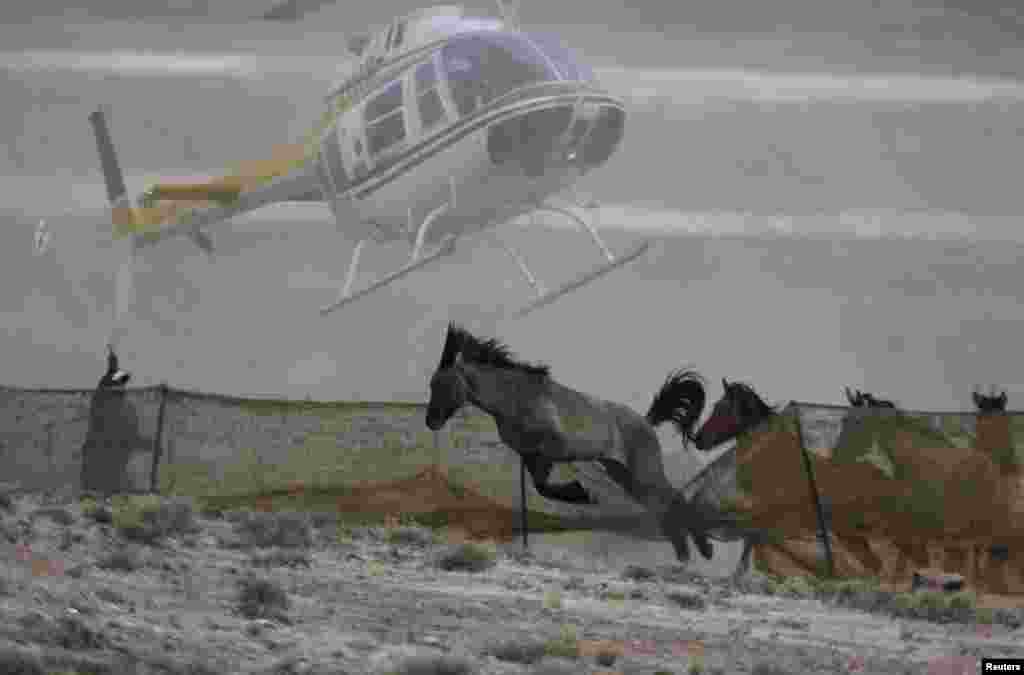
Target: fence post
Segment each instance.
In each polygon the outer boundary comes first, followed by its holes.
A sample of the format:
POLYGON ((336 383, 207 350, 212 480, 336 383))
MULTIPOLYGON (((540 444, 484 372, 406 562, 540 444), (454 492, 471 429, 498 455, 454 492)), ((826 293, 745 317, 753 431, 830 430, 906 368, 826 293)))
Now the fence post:
POLYGON ((521 485, 521 520, 522 532, 523 548, 524 554, 528 549, 528 530, 527 507, 525 483, 526 479, 525 460, 521 457, 520 473, 521 485))
POLYGON ((166 382, 162 382, 159 387, 161 397, 158 412, 157 425, 153 447, 153 460, 150 479, 150 489, 153 494, 158 493, 158 468, 162 453, 162 443, 166 404, 168 389, 166 382))
POLYGON ((796 405, 796 424, 799 448, 801 453, 810 488, 819 526, 819 538, 824 546, 829 577, 834 577, 834 564, 831 546, 829 529, 822 506, 815 480, 812 464, 805 446, 802 430, 801 407, 796 405))

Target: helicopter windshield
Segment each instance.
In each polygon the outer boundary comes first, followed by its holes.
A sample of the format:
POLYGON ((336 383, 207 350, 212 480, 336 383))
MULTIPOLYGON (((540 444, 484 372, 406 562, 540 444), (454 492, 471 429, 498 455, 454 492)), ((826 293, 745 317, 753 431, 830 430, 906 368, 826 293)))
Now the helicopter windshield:
POLYGON ((460 116, 464 116, 512 91, 528 85, 549 81, 585 79, 587 71, 579 65, 568 51, 552 38, 503 33, 487 32, 454 37, 442 50, 442 60, 453 98, 460 116))
POLYGON ((545 34, 529 33, 528 37, 554 64, 560 72, 562 79, 590 82, 596 80, 592 69, 578 60, 577 56, 569 49, 555 36, 545 34))

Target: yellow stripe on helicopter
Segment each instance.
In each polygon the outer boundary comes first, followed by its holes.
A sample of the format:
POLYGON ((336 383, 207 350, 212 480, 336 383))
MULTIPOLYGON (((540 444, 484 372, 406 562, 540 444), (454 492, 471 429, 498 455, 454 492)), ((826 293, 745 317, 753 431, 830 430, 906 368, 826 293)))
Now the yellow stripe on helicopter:
POLYGON ((309 162, 319 160, 319 140, 338 116, 351 107, 351 99, 347 96, 338 96, 304 137, 303 143, 279 145, 274 148, 271 159, 239 162, 231 173, 208 181, 189 183, 155 183, 147 189, 138 207, 114 207, 113 212, 113 235, 119 239, 132 234, 156 236, 163 225, 173 222, 185 224, 194 208, 208 207, 211 201, 225 207, 236 201, 241 193, 269 182, 309 162))

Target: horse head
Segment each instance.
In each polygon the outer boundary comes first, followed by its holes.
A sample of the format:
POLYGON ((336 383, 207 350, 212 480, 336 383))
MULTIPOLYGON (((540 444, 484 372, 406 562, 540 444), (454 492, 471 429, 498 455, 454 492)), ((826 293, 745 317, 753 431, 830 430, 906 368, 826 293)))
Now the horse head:
POLYGON ((449 324, 441 357, 438 366, 430 380, 430 397, 426 413, 426 426, 433 431, 441 429, 454 414, 465 405, 468 399, 468 385, 464 375, 458 367, 458 362, 464 339, 464 331, 453 324, 449 324))
POLYGON ((775 414, 775 410, 761 399, 749 385, 738 382, 729 382, 722 377, 723 394, 712 410, 711 414, 693 438, 694 445, 701 451, 706 451, 735 438, 775 414))
POLYGON ((852 407, 863 407, 865 402, 864 397, 865 395, 858 390, 856 396, 853 395, 848 387, 843 387, 848 401, 852 407))
POLYGON ((890 400, 877 398, 872 394, 866 391, 862 394, 858 391, 863 401, 862 406, 870 408, 894 408, 896 407, 894 402, 890 400))
POLYGON ((1007 394, 1005 390, 997 396, 993 386, 991 395, 980 394, 976 389, 972 393, 973 400, 980 413, 985 413, 1002 412, 1006 410, 1007 398, 1007 394))

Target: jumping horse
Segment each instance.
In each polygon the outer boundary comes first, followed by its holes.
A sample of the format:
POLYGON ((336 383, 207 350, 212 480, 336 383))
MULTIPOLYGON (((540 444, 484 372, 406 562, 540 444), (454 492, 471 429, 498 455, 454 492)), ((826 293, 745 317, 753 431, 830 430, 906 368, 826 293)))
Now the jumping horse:
POLYGON ((591 461, 599 464, 616 484, 657 518, 660 528, 673 545, 678 559, 684 563, 690 560, 687 532, 705 559, 710 559, 714 551, 706 533, 709 527, 721 519, 716 512, 698 508, 670 484, 664 471, 661 446, 654 428, 667 421, 689 434, 703 407, 703 388, 693 372, 671 372, 644 417, 623 404, 606 401, 568 388, 552 379, 547 365, 518 362, 504 344, 494 339, 480 339, 456 324, 449 324, 440 361, 430 380, 430 395, 425 422, 430 430, 440 430, 457 411, 469 403, 493 417, 501 440, 520 455, 539 494, 548 499, 577 504, 597 504, 579 480, 559 485, 548 482, 555 463, 591 461))
POLYGON ((895 409, 895 404, 890 400, 875 398, 870 392, 862 392, 858 389, 855 397, 851 392, 849 388, 844 388, 846 395, 848 401, 852 407, 885 408, 895 409))

